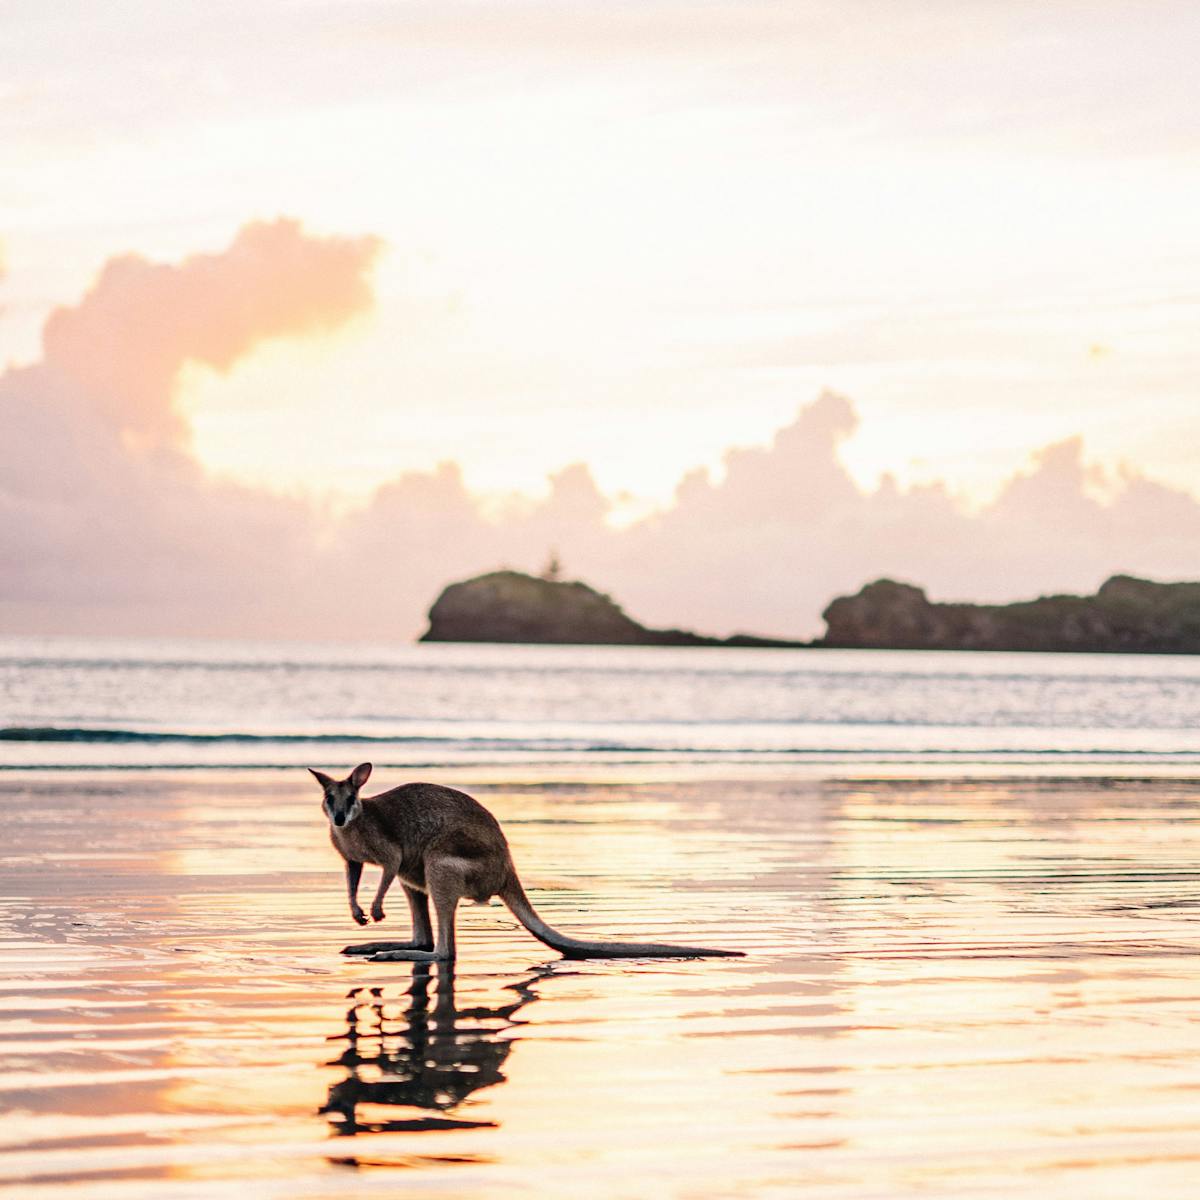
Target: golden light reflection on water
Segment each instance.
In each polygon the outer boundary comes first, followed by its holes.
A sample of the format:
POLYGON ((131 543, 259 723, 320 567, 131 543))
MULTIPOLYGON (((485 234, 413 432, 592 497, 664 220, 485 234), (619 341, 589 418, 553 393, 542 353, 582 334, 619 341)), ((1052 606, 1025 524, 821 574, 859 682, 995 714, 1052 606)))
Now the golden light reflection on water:
POLYGON ((506 825, 525 883, 548 921, 571 931, 736 946, 745 960, 566 964, 528 936, 501 907, 464 909, 458 969, 344 961, 336 951, 362 934, 349 922, 336 862, 304 781, 275 775, 106 776, 5 781, 8 840, 0 854, 0 1186, 26 1195, 221 1196, 251 1185, 263 1197, 375 1194, 403 1185, 450 1195, 948 1195, 1188 1195, 1197 1160, 1200 1036, 1195 1025, 1200 788, 1180 782, 1069 780, 683 783, 475 789, 506 825))

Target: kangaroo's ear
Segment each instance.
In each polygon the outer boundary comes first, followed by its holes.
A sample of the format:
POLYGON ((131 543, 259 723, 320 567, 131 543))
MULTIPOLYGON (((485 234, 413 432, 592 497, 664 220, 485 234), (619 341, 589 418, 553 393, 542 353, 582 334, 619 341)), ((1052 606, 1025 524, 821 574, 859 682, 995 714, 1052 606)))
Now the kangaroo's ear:
POLYGON ((372 771, 372 764, 368 762, 360 764, 354 769, 349 778, 351 783, 357 788, 361 788, 367 781, 372 771))
POLYGON ((335 782, 330 776, 311 768, 307 768, 321 786, 326 788, 335 782))

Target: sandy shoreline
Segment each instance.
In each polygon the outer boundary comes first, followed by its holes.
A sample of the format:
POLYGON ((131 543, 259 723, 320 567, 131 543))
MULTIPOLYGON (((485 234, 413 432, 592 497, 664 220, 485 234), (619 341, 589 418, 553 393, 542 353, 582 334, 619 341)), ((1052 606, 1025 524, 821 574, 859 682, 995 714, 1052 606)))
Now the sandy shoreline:
MULTIPOLYGON (((498 907, 465 909, 455 974, 344 962, 336 950, 356 937, 311 789, 286 772, 7 772, 0 779, 8 836, 0 852, 0 1185, 25 1195, 164 1196, 410 1194, 626 1196, 637 1178, 661 1195, 953 1196, 1186 1194, 1194 1177, 1200 1036, 1193 1021, 1200 942, 1200 785, 1183 779, 1003 778, 685 778, 612 781, 467 781, 504 823, 526 886, 549 921, 571 932, 702 942, 747 950, 747 959, 681 963, 561 963, 498 907)), ((380 933, 399 933, 404 907, 398 897, 380 933)))

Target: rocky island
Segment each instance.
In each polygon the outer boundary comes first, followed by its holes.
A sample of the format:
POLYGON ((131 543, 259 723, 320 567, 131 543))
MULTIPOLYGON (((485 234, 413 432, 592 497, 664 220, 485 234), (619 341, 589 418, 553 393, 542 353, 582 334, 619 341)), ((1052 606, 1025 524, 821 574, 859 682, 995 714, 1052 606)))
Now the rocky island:
POLYGON ((836 598, 823 613, 828 631, 818 644, 827 647, 856 648, 1156 653, 1200 653, 1200 582, 1160 583, 1118 574, 1107 580, 1093 596, 1051 595, 1027 601, 998 605, 930 602, 922 588, 884 578, 866 585, 856 595, 836 598))
POLYGON ((793 646, 806 644, 738 635, 726 639, 710 638, 684 630, 647 628, 631 618, 609 597, 582 583, 541 578, 505 569, 446 586, 429 612, 429 628, 420 640, 426 642, 466 642, 680 646, 793 646))
POLYGON ((884 578, 868 584, 855 594, 834 599, 825 610, 826 636, 812 642, 780 640, 741 634, 721 639, 679 629, 651 629, 630 618, 612 598, 581 582, 564 582, 504 569, 447 586, 429 611, 429 628, 420 641, 445 642, 686 646, 1158 653, 1200 653, 1200 583, 1159 583, 1124 575, 1113 576, 1093 595, 1052 595, 1006 604, 942 603, 930 601, 921 587, 884 578))

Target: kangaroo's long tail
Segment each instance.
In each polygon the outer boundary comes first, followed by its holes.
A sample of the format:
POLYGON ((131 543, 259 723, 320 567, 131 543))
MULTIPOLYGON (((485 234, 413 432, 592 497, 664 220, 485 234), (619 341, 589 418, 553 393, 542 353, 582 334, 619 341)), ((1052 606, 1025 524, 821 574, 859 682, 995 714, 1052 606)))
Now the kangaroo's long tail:
POLYGON ((552 928, 541 919, 529 900, 514 871, 508 884, 498 894, 525 928, 534 936, 569 959, 665 957, 742 957, 742 952, 738 951, 649 943, 635 943, 582 940, 570 937, 552 928))

